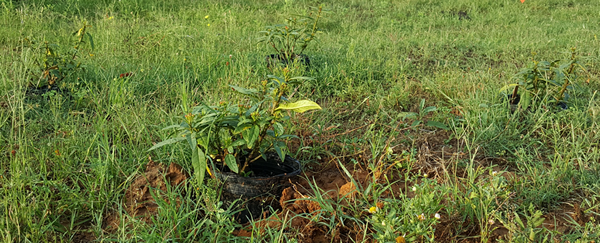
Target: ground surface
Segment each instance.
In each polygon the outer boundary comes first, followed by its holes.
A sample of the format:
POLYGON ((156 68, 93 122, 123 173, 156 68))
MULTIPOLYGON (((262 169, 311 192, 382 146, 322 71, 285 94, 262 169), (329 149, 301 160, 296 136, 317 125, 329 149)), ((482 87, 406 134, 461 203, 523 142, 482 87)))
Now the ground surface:
POLYGON ((0 2, 0 205, 0 242, 168 242, 247 242, 583 242, 597 242, 600 237, 600 148, 599 119, 600 2, 583 0, 525 0, 438 1, 420 0, 394 1, 152 1, 14 0, 0 2), (230 85, 252 88, 272 74, 281 75, 285 73, 313 78, 294 88, 290 100, 311 99, 324 109, 294 115, 284 125, 286 130, 299 137, 285 141, 290 154, 302 162, 303 174, 289 181, 280 194, 247 199, 228 194, 220 183, 208 177, 202 186, 197 185, 189 149, 184 142, 149 151, 151 147, 175 135, 164 127, 182 123, 186 106, 227 102, 243 104, 248 101, 231 91, 230 85), (320 3, 327 10, 318 25, 320 31, 304 53, 311 63, 284 68, 267 62, 274 48, 256 40, 265 27, 310 14, 320 3), (519 102, 505 96, 515 90, 505 85, 526 81, 525 76, 514 74, 557 60, 551 72, 542 70, 538 80, 558 80, 572 66, 564 109, 552 103, 561 83, 540 88, 532 105, 526 105, 528 86, 518 86, 519 102))

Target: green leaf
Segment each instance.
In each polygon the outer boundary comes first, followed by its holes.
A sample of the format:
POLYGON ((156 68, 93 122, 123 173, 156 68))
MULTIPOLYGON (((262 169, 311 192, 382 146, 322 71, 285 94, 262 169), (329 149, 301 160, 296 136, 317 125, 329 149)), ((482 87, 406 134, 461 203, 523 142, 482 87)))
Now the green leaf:
POLYGON ((424 115, 430 112, 435 111, 438 109, 434 106, 430 106, 428 107, 424 109, 423 108, 422 115, 424 115))
POLYGON ((449 127, 448 127, 444 124, 440 122, 434 121, 428 121, 426 125, 432 127, 441 128, 439 129, 449 130, 449 127))
MULTIPOLYGON (((162 130, 167 130, 175 128, 180 128, 182 127, 181 123, 180 125, 171 125, 161 129, 162 130)), ((185 123, 184 123, 184 124, 188 125, 185 123)))
POLYGON ((517 86, 519 86, 519 84, 513 83, 514 84, 509 84, 504 86, 504 87, 501 88, 499 92, 502 93, 510 89, 511 89, 511 93, 513 89, 514 91, 514 87, 517 86))
POLYGON ((282 104, 275 110, 291 110, 295 112, 302 113, 309 110, 322 109, 318 104, 312 101, 306 100, 302 100, 292 103, 282 104))
POLYGON ((520 100, 521 107, 525 110, 529 107, 532 101, 532 96, 530 92, 524 92, 520 100))
POLYGON ((239 139, 237 140, 230 145, 233 147, 235 147, 243 145, 247 142, 246 141, 242 139, 239 139))
POLYGON ((196 151, 192 151, 192 165, 194 169, 194 175, 195 175, 198 186, 202 185, 203 183, 204 178, 205 174, 205 170, 207 169, 206 157, 204 153, 201 149, 195 148, 196 151))
POLYGON ((260 130, 258 126, 254 125, 256 126, 253 126, 249 129, 243 131, 242 134, 247 145, 248 149, 252 149, 253 146, 255 141, 258 139, 260 130))
POLYGON ((398 115, 399 118, 413 118, 417 116, 418 114, 414 112, 400 112, 398 115))
POLYGON ((273 124, 273 126, 275 133, 275 137, 277 137, 283 135, 285 131, 283 125, 280 123, 277 122, 273 124))
POLYGON ((525 226, 519 216, 516 212, 514 212, 515 218, 514 218, 516 222, 520 228, 525 228, 525 226))
POLYGON ((295 135, 292 135, 289 134, 285 135, 281 135, 276 138, 279 139, 292 138, 296 138, 299 139, 299 137, 295 135))
POLYGON ((254 89, 248 89, 232 85, 228 85, 236 91, 243 94, 248 95, 257 96, 259 94, 258 90, 254 89))
POLYGON ((421 99, 419 107, 419 110, 422 111, 424 107, 425 103, 425 99, 421 99))
POLYGON ((235 158, 232 154, 227 154, 225 157, 225 161, 227 165, 230 169, 231 171, 235 173, 239 173, 239 171, 236 159, 235 158))
POLYGON ((292 77, 294 78, 290 78, 289 83, 292 84, 300 84, 304 81, 310 81, 314 80, 314 78, 306 77, 292 77))
POLYGON ((273 75, 267 75, 270 80, 277 84, 277 86, 279 86, 283 83, 285 83, 285 80, 283 78, 273 75))
POLYGON ((252 122, 252 120, 246 120, 239 123, 238 124, 233 133, 236 134, 240 134, 238 133, 242 132, 247 129, 252 127, 254 125, 250 122, 252 122))
MULTIPOLYGON (((275 143, 274 146, 274 148, 279 156, 282 162, 285 160, 285 150, 284 150, 279 146, 282 144, 278 143, 275 143)), ((282 145, 285 147, 285 144, 282 145)))
POLYGON ((420 120, 415 120, 411 125, 411 127, 415 127, 419 125, 421 122, 420 120))
POLYGON ((186 139, 186 137, 177 137, 175 138, 167 139, 167 140, 160 142, 156 144, 148 150, 148 152, 166 145, 172 144, 186 139))
POLYGON ((186 137, 190 145, 190 147, 192 151, 192 165, 194 169, 194 175, 195 175, 198 186, 202 186, 204 178, 205 174, 205 169, 207 169, 206 157, 204 153, 201 149, 198 148, 197 143, 195 136, 195 133, 191 133, 190 135, 186 137))
POLYGON ((92 36, 90 35, 92 34, 86 33, 86 37, 87 36, 90 43, 91 49, 94 50, 95 48, 92 36))

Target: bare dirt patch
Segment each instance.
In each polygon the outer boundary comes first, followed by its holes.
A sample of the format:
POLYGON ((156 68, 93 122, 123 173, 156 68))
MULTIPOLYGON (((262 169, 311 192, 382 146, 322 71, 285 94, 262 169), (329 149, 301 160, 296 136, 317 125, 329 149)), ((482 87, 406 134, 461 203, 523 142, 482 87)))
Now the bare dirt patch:
MULTIPOLYGON (((164 193, 167 192, 167 186, 175 187, 182 184, 189 176, 183 171, 181 167, 175 163, 171 163, 168 167, 164 164, 155 162, 151 160, 146 167, 146 171, 134 179, 130 186, 126 191, 124 199, 125 210, 129 216, 138 218, 148 224, 152 224, 152 217, 156 215, 159 207, 155 199, 152 195, 153 194, 162 196, 164 200, 170 203, 168 198, 164 197, 164 193)), ((117 212, 111 212, 104 220, 104 229, 109 232, 116 230, 122 221, 117 212)), ((179 206, 181 202, 178 197, 175 202, 179 206)))

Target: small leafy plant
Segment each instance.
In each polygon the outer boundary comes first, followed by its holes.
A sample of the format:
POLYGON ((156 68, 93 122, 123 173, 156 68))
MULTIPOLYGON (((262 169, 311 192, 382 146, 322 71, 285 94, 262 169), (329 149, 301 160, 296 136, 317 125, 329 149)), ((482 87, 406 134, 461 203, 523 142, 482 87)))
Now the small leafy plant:
MULTIPOLYGON (((150 150, 180 141, 187 140, 192 150, 192 162, 198 182, 202 184, 205 171, 208 167, 207 161, 222 163, 222 168, 228 167, 231 171, 240 174, 247 174, 248 165, 262 157, 266 161, 266 153, 274 150, 283 162, 285 158, 287 146, 283 140, 297 136, 287 134, 283 123, 290 118, 285 111, 301 113, 321 108, 318 104, 309 100, 290 102, 284 95, 288 93, 291 85, 296 85, 310 78, 304 77, 290 77, 288 72, 284 72, 284 77, 269 75, 267 80, 262 81, 258 88, 246 88, 230 85, 233 90, 248 97, 248 102, 242 104, 223 102, 214 106, 202 104, 193 108, 186 114, 182 123, 164 128, 169 129, 175 128, 180 131, 175 137, 154 145, 150 150)), ((187 105, 184 98, 184 110, 187 105)))
POLYGON ((496 217, 509 232, 506 236, 507 242, 550 242, 546 235, 542 234, 548 229, 541 227, 544 221, 541 211, 535 209, 531 203, 524 215, 526 219, 525 223, 515 211, 513 216, 508 213, 505 215, 500 211, 496 217))
POLYGON ((524 110, 535 104, 556 104, 566 109, 566 102, 569 97, 566 91, 572 88, 571 84, 578 78, 576 70, 583 67, 576 56, 576 48, 571 48, 571 58, 566 61, 556 60, 551 62, 545 61, 538 61, 534 60, 531 66, 523 69, 515 75, 515 79, 519 79, 519 82, 506 85, 500 91, 508 95, 510 104, 515 105, 519 103, 524 110), (512 88, 511 95, 505 93, 512 88))
MULTIPOLYGON (((406 119, 410 118, 415 119, 414 121, 411 125, 411 127, 416 127, 420 125, 424 117, 429 113, 435 111, 437 111, 437 107, 433 106, 425 107, 425 99, 421 99, 419 106, 419 113, 415 112, 402 112, 398 115, 404 119, 406 119)), ((444 124, 440 122, 429 120, 425 125, 429 127, 434 127, 446 130, 450 129, 444 124)))
POLYGON ((319 6, 315 16, 311 13, 307 16, 299 19, 295 17, 286 18, 286 24, 279 24, 271 26, 267 26, 266 30, 258 32, 261 35, 258 39, 259 43, 265 43, 276 51, 277 55, 273 55, 269 58, 278 59, 285 63, 296 60, 300 60, 304 58, 302 53, 315 38, 316 34, 320 32, 317 27, 319 20, 322 16, 323 11, 322 6, 319 6))
MULTIPOLYGON (((36 65, 40 67, 36 70, 31 72, 31 74, 37 82, 36 87, 40 87, 40 84, 49 86, 48 88, 57 85, 62 81, 83 67, 82 63, 79 59, 86 43, 88 43, 93 51, 94 48, 94 43, 91 34, 89 34, 88 30, 91 26, 84 21, 81 28, 74 32, 73 34, 76 38, 72 48, 68 48, 64 51, 59 45, 51 43, 44 42, 43 47, 40 48, 43 52, 41 60, 36 60, 36 65)), ((25 39, 27 45, 31 47, 37 44, 34 40, 25 39)))
POLYGON ((411 242, 415 241, 422 242, 435 242, 434 234, 435 230, 434 226, 440 222, 441 216, 438 212, 442 211, 442 200, 444 193, 444 189, 432 180, 425 179, 421 185, 415 185, 412 190, 416 193, 413 199, 403 196, 400 200, 396 199, 385 199, 387 203, 381 203, 369 209, 371 216, 368 220, 374 230, 373 234, 373 238, 379 242, 411 242))

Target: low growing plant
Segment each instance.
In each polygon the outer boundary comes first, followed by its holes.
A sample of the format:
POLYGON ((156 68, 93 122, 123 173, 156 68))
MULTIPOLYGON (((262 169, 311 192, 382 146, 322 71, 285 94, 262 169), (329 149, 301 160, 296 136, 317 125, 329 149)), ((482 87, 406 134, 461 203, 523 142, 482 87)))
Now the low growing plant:
POLYGON ((266 27, 266 30, 258 32, 261 35, 258 39, 259 43, 265 43, 276 51, 277 55, 270 58, 279 59, 285 63, 299 59, 304 51, 315 38, 316 34, 320 33, 317 27, 319 20, 322 16, 323 11, 322 6, 319 6, 314 17, 312 12, 306 17, 299 18, 293 17, 286 19, 286 24, 279 24, 266 27))
POLYGON ((415 194, 414 198, 409 198, 403 195, 401 199, 384 199, 385 203, 380 203, 368 210, 371 216, 368 220, 374 231, 372 234, 374 239, 380 242, 411 242, 415 241, 422 242, 435 242, 435 225, 440 222, 441 216, 439 213, 442 209, 442 200, 445 193, 445 189, 439 185, 434 180, 424 179, 422 184, 413 186, 412 190, 415 194))
POLYGON ((187 140, 192 151, 192 162, 199 185, 203 180, 205 171, 208 167, 207 161, 221 163, 222 168, 228 167, 231 171, 239 174, 246 175, 251 172, 246 171, 249 165, 260 158, 266 159, 266 153, 274 151, 279 155, 281 161, 285 161, 286 149, 285 140, 297 136, 287 134, 283 123, 290 118, 285 111, 301 113, 321 108, 318 104, 309 100, 290 102, 284 95, 290 91, 290 86, 299 84, 304 80, 311 79, 306 77, 290 77, 288 72, 284 72, 284 77, 269 75, 267 80, 262 81, 258 88, 246 88, 230 85, 233 90, 244 95, 250 99, 243 103, 234 103, 222 102, 217 105, 202 104, 193 108, 188 113, 185 94, 183 107, 186 114, 181 124, 170 126, 164 129, 176 129, 180 132, 173 138, 164 141, 153 146, 151 150, 176 142, 187 140))
MULTIPOLYGON (((415 128, 421 124, 424 117, 429 113, 435 111, 437 111, 437 107, 433 106, 425 107, 425 99, 421 99, 419 106, 419 112, 401 112, 398 116, 404 119, 408 119, 410 118, 414 119, 413 124, 412 122, 411 127, 415 128)), ((440 122, 429 120, 425 125, 429 127, 434 127, 446 130, 450 129, 444 124, 440 122)))
POLYGON ((42 47, 35 47, 38 42, 25 38, 26 43, 25 44, 31 48, 36 48, 43 52, 41 60, 35 60, 35 63, 38 67, 30 73, 37 82, 34 86, 47 85, 49 88, 58 84, 63 80, 82 68, 81 56, 82 50, 84 50, 85 44, 89 43, 91 49, 94 50, 94 44, 92 36, 88 31, 91 26, 84 21, 81 28, 74 32, 75 40, 70 45, 74 46, 71 48, 65 48, 53 43, 44 42, 42 47))
MULTIPOLYGON (((496 217, 509 232, 505 237, 507 241, 506 242, 513 242, 517 243, 524 242, 549 242, 548 236, 543 233, 548 230, 542 227, 541 227, 544 221, 541 211, 535 209, 534 204, 530 204, 527 211, 524 213, 525 219, 525 223, 516 212, 513 212, 514 216, 507 213, 498 212, 496 217)), ((499 242, 505 242, 504 239, 499 242)))
POLYGON ((577 69, 581 68, 585 70, 578 60, 576 53, 576 49, 572 47, 570 59, 565 61, 557 60, 551 62, 547 61, 539 61, 533 60, 532 65, 523 69, 515 75, 515 79, 520 80, 516 83, 512 83, 505 86, 500 91, 509 97, 509 102, 514 105, 519 104, 524 110, 535 104, 556 104, 566 109, 566 102, 569 98, 567 90, 572 88, 573 82, 578 78, 577 69), (510 94, 505 93, 511 89, 510 94))

